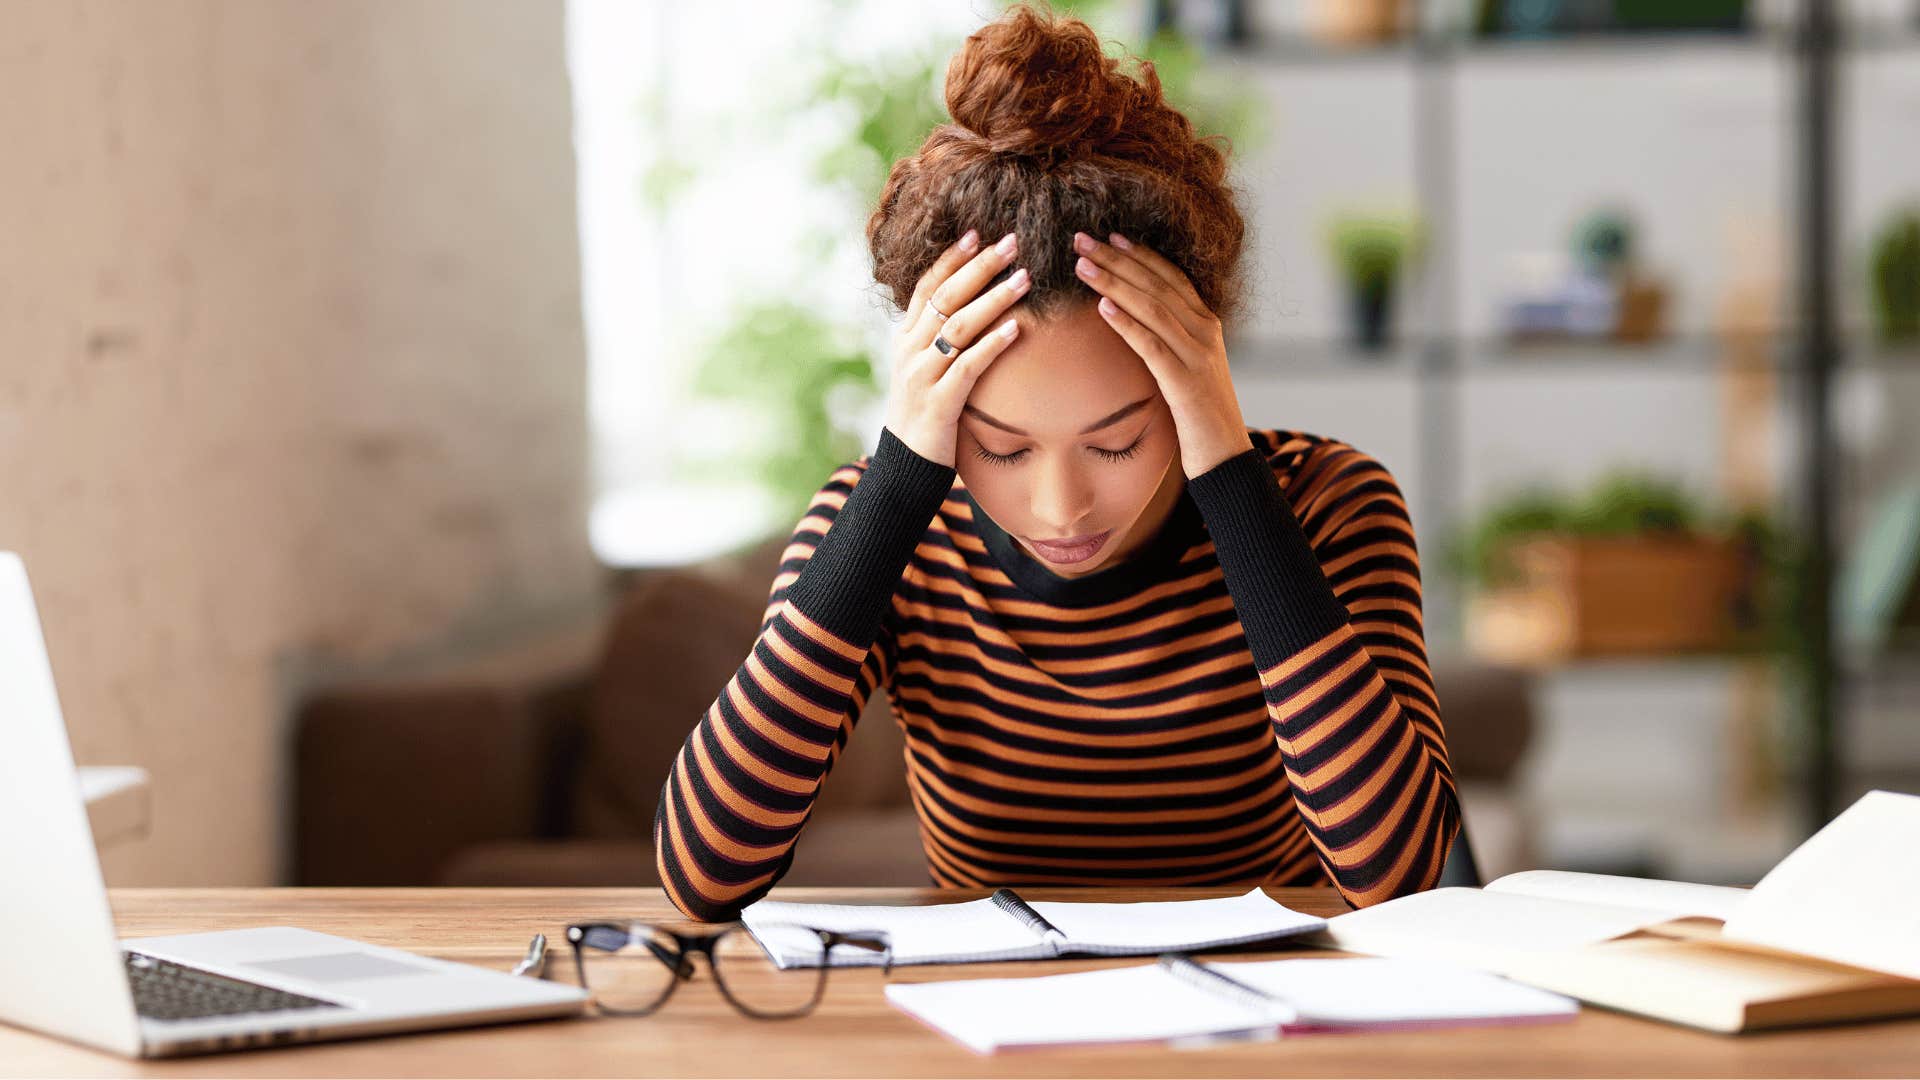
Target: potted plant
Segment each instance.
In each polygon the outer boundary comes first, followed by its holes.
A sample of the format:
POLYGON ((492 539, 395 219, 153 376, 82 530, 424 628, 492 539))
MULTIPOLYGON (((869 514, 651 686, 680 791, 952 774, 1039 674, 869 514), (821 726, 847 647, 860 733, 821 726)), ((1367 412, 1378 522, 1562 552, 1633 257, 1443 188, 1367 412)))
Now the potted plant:
POLYGON ((1463 529, 1448 548, 1453 568, 1473 586, 1467 605, 1467 637, 1476 654, 1515 664, 1545 664, 1575 657, 1713 652, 1779 647, 1791 644, 1781 635, 1783 542, 1780 531, 1758 510, 1713 514, 1675 482, 1629 470, 1618 470, 1583 494, 1531 489, 1501 501, 1463 529))
POLYGON ((1873 298, 1881 339, 1889 343, 1911 341, 1920 337, 1920 209, 1910 209, 1894 216, 1878 233, 1871 256, 1871 279, 1873 298))
POLYGON ((1388 343, 1394 289, 1404 270, 1419 257, 1425 234, 1417 214, 1410 211, 1342 211, 1329 216, 1326 225, 1326 240, 1347 289, 1352 337, 1361 349, 1379 350, 1388 343))

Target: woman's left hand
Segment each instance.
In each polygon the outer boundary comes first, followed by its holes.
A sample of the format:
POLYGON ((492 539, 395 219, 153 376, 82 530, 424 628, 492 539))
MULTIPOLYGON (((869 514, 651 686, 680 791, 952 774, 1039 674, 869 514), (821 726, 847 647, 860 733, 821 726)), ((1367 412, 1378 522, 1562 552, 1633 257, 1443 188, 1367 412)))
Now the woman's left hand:
POLYGON ((1201 300, 1186 275, 1161 255, 1116 233, 1105 244, 1077 231, 1073 237, 1077 276, 1102 296, 1098 307, 1103 318, 1147 364, 1172 412, 1180 446, 1183 471, 1191 479, 1252 447, 1231 381, 1221 322, 1201 300))

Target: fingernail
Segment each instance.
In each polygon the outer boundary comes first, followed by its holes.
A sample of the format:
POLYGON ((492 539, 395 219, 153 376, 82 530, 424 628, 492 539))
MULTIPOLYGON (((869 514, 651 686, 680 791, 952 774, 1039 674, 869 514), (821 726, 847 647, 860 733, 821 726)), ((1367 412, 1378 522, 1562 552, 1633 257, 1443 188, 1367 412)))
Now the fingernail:
POLYGON ((997 245, 997 250, 1004 255, 1009 255, 1013 254, 1017 246, 1017 234, 1013 232, 1009 232, 997 245))
POLYGON ((1003 337, 1013 337, 1018 331, 1018 322, 1010 319, 1000 326, 999 331, 1003 337))
POLYGON ((1116 232, 1111 234, 1109 238, 1111 244, 1116 247, 1122 250, 1130 250, 1134 246, 1127 238, 1116 232))
POLYGON ((1117 307, 1111 299, 1107 297, 1102 297, 1098 305, 1099 309, 1103 315, 1113 316, 1117 311, 1117 307))
POLYGON ((1076 268, 1081 275, 1088 278, 1095 278, 1099 276, 1100 272, 1099 268, 1093 263, 1083 257, 1077 261, 1076 268))
POLYGON ((1083 254, 1092 254, 1096 247, 1094 240, 1084 233, 1076 232, 1074 236, 1074 246, 1077 251, 1083 254))
POLYGON ((960 248, 964 251, 972 251, 977 247, 979 238, 977 230, 970 229, 961 239, 959 243, 960 248))
POLYGON ((1008 280, 1008 284, 1016 291, 1025 291, 1030 281, 1027 269, 1023 267, 1015 271, 1008 280))

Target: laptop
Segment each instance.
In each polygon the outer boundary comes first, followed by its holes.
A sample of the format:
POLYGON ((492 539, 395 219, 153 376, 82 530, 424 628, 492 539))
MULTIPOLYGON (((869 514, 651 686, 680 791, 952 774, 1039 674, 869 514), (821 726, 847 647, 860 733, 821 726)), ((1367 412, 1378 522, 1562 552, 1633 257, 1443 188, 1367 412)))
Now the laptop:
POLYGON ((576 987, 407 953, 293 927, 273 926, 120 941, 117 937, 26 568, 16 554, 0 551, 0 1021, 132 1057, 157 1057, 568 1015, 582 1011, 586 995, 576 987))

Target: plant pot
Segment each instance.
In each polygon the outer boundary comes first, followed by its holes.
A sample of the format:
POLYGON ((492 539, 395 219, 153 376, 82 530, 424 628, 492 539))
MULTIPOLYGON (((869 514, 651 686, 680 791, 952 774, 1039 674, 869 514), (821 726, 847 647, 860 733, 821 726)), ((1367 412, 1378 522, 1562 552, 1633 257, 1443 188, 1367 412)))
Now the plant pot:
POLYGON ((1520 581, 1469 597, 1466 634, 1473 652, 1492 661, 1535 666, 1583 657, 1679 654, 1725 650, 1735 643, 1743 559, 1736 541, 1717 537, 1651 534, 1622 537, 1547 536, 1516 542, 1508 551, 1520 581))
POLYGON ((1344 45, 1357 45, 1390 40, 1402 33, 1402 0, 1315 0, 1307 23, 1313 36, 1325 42, 1344 45))
POLYGON ((1392 304, 1392 283, 1389 279, 1352 285, 1349 295, 1351 323, 1355 342, 1361 349, 1378 350, 1387 346, 1392 304))

